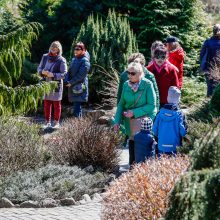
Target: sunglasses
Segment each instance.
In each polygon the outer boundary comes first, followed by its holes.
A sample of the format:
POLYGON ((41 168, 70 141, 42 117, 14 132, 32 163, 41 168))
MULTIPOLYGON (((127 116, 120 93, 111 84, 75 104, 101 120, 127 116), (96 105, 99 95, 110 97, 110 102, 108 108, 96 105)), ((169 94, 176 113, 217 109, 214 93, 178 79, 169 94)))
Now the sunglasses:
POLYGON ((73 49, 77 51, 82 50, 81 48, 75 48, 73 49))
POLYGON ((133 76, 137 74, 134 72, 128 72, 128 75, 132 75, 133 76))
POLYGON ((156 59, 163 59, 163 60, 167 57, 164 55, 160 55, 158 56, 153 57, 156 59))

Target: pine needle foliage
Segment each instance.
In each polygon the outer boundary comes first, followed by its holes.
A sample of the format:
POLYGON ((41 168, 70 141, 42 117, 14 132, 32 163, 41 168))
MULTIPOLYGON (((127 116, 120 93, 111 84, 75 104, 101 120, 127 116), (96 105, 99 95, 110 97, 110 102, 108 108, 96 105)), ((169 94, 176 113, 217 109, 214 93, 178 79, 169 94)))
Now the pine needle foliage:
POLYGON ((39 33, 39 28, 40 30, 41 26, 39 23, 34 23, 34 22, 25 25, 14 31, 6 35, 0 35, 0 73, 1 71, 0 82, 2 83, 9 86, 13 86, 13 82, 17 80, 20 77, 22 69, 22 64, 26 56, 30 55, 30 48, 33 40, 36 39, 39 33))
POLYGON ((106 20, 104 21, 98 16, 90 15, 86 23, 82 25, 80 30, 77 36, 73 42, 73 47, 77 41, 82 41, 86 45, 87 49, 90 54, 91 58, 92 68, 90 75, 90 91, 91 97, 100 96, 99 91, 103 91, 105 87, 103 80, 106 80, 106 76, 100 73, 104 69, 108 72, 114 69, 120 72, 124 70, 127 64, 127 60, 129 55, 133 53, 138 51, 138 48, 135 35, 131 29, 127 18, 119 16, 114 10, 109 10, 108 15, 106 20), (100 82, 97 86, 97 81, 100 82), (98 67, 101 66, 101 69, 98 67))
POLYGON ((192 160, 191 169, 194 170, 198 170, 210 168, 209 169, 219 168, 220 166, 220 128, 219 130, 220 122, 220 118, 205 135, 200 139, 196 141, 194 145, 194 149, 191 153, 191 162, 192 160))
POLYGON ((5 86, 7 85, 0 84, 0 115, 4 114, 15 113, 19 114, 20 113, 24 113, 28 112, 32 110, 37 110, 37 107, 39 102, 45 93, 49 94, 52 89, 53 91, 56 87, 56 83, 50 83, 42 82, 37 84, 21 87, 23 86, 18 86, 14 88, 10 87, 5 86))
POLYGON ((21 75, 23 63, 25 58, 30 55, 30 48, 33 40, 37 38, 39 34, 39 30, 42 28, 40 23, 32 23, 26 24, 16 30, 9 33, 5 35, 0 35, 0 115, 4 114, 17 113, 27 112, 32 109, 36 109, 39 101, 42 97, 44 93, 48 93, 56 87, 56 84, 52 83, 39 83, 35 85, 22 86, 17 83, 21 75))
POLYGON ((215 170, 205 170, 193 172, 190 172, 182 177, 181 179, 175 186, 170 197, 169 209, 168 210, 165 217, 165 220, 187 220, 192 219, 197 220, 201 219, 206 220, 219 220, 220 212, 220 186, 219 182, 220 178, 220 168, 215 170))
POLYGON ((91 54, 91 62, 98 64, 105 68, 109 68, 112 67, 119 71, 123 71, 127 63, 127 59, 129 55, 133 52, 137 52, 138 48, 136 41, 136 37, 130 27, 130 25, 127 19, 120 16, 113 10, 109 10, 108 15, 106 21, 104 21, 98 16, 90 15, 86 23, 82 25, 80 31, 77 36, 73 42, 73 46, 76 42, 80 41, 84 42, 88 50, 91 54))

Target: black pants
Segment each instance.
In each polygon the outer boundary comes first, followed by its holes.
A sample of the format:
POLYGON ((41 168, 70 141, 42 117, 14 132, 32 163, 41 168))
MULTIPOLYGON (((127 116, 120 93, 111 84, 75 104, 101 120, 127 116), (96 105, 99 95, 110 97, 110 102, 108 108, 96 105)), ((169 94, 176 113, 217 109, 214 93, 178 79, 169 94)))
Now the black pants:
POLYGON ((132 165, 135 161, 135 153, 134 144, 134 140, 129 140, 129 145, 128 143, 129 147, 129 165, 132 165))

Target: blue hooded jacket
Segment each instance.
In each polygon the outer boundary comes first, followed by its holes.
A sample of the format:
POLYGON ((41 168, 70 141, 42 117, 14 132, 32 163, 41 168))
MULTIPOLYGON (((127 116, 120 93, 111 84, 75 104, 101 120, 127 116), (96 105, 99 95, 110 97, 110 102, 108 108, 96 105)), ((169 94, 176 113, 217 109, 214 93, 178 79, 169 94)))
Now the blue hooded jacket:
POLYGON ((186 130, 186 126, 184 125, 184 121, 182 112, 178 109, 170 109, 165 107, 161 108, 161 109, 157 115, 153 126, 153 131, 154 135, 158 137, 158 150, 162 152, 176 152, 176 148, 177 146, 181 146, 181 138, 185 136, 187 132, 186 130))

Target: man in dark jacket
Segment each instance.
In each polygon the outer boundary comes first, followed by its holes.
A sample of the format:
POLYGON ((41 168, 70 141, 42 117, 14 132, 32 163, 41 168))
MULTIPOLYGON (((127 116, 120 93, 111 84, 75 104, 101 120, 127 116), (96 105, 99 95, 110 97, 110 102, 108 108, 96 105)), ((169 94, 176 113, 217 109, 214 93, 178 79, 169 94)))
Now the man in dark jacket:
POLYGON ((213 36, 205 41, 202 47, 200 55, 201 65, 201 70, 204 71, 207 85, 207 97, 212 96, 214 90, 217 85, 219 84, 220 80, 220 24, 215 24, 213 27, 213 36))

